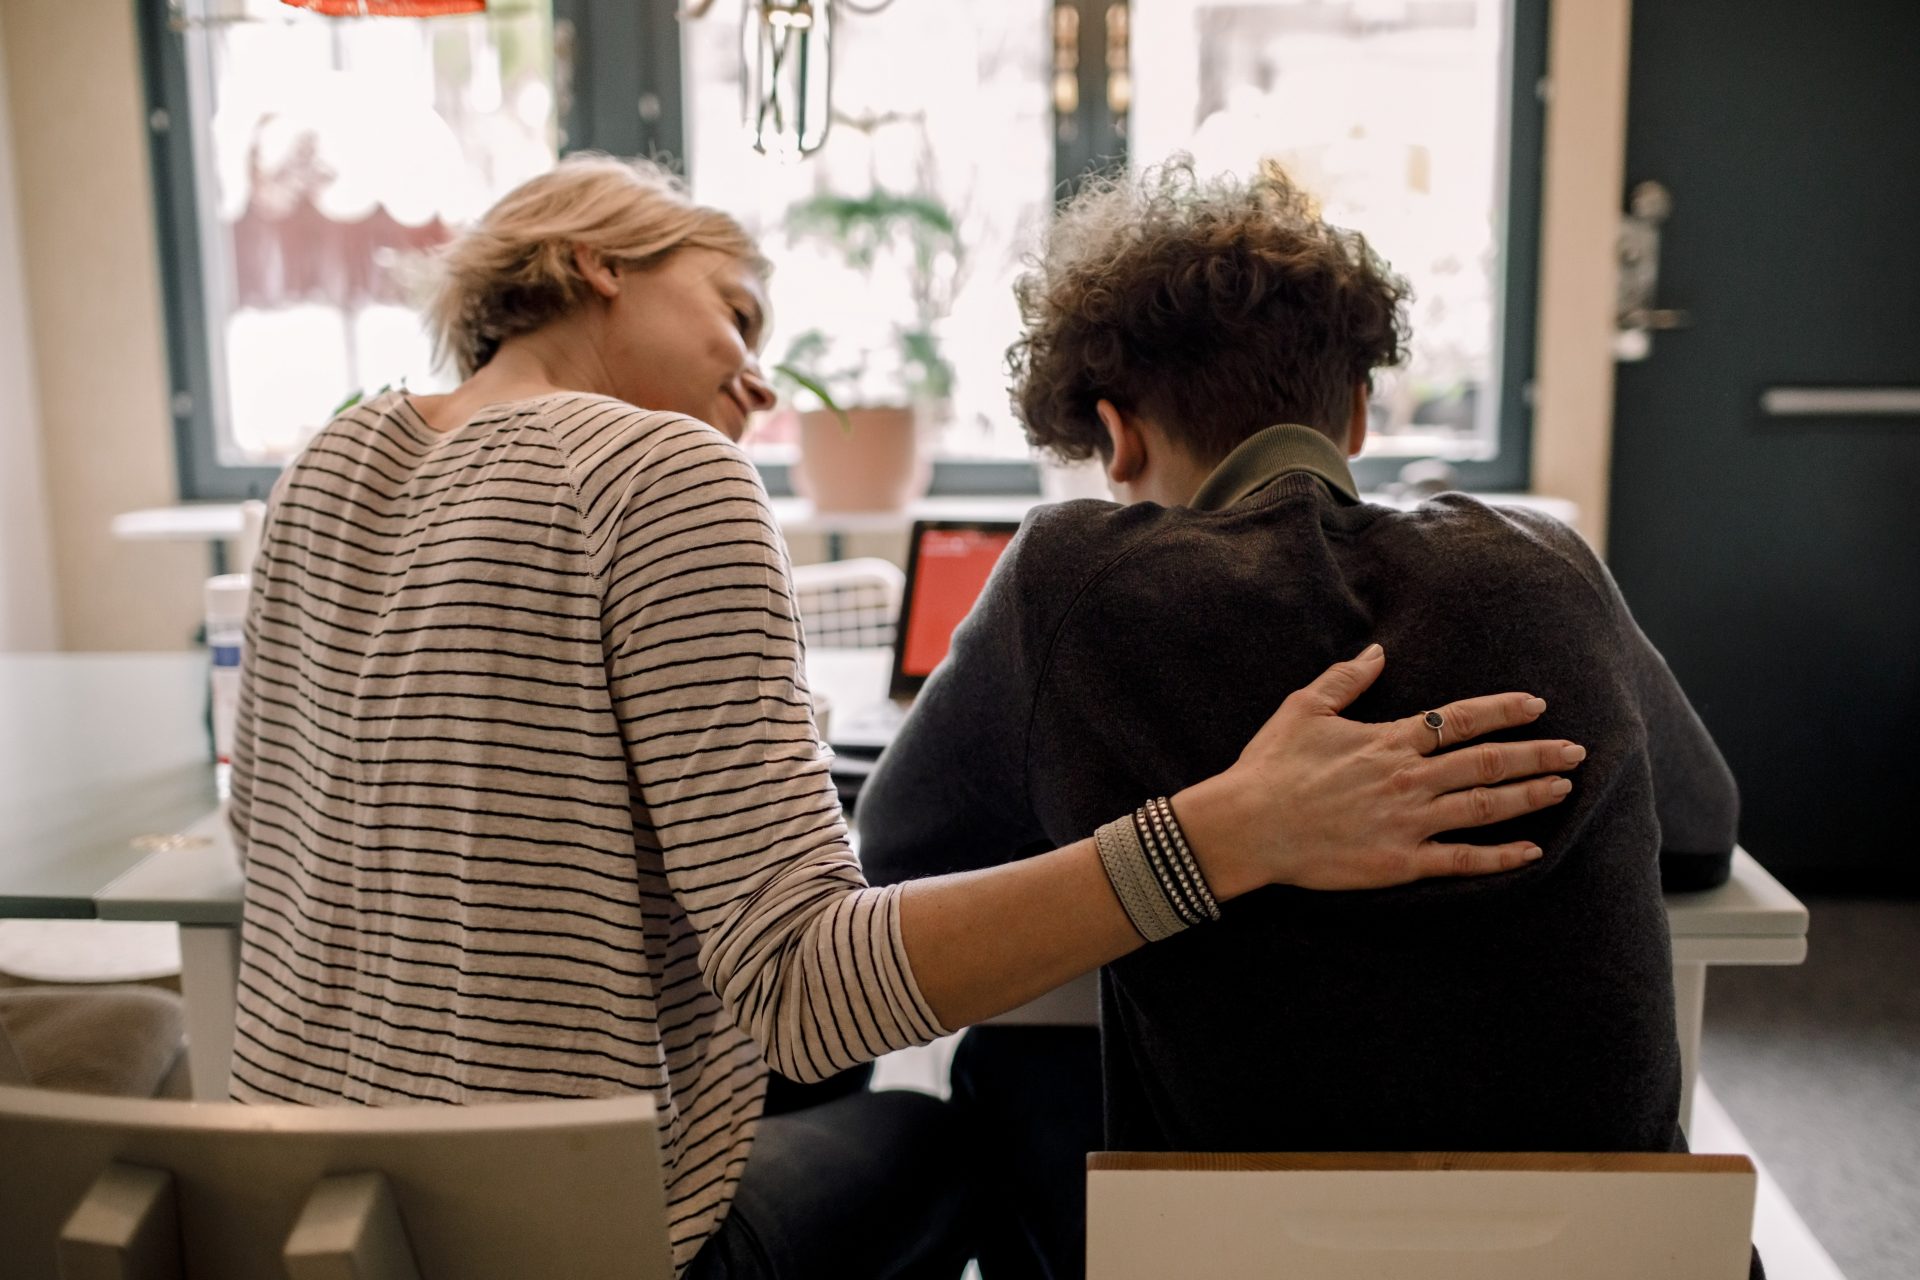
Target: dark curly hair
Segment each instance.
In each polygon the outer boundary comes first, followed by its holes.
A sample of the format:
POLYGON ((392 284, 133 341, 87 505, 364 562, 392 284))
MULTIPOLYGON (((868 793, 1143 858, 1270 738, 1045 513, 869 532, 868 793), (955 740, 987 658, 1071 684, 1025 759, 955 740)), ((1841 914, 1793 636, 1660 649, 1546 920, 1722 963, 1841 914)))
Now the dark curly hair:
POLYGON ((1103 397, 1162 426, 1201 461, 1216 461, 1266 425, 1304 423, 1344 443, 1354 388, 1404 356, 1408 289, 1357 233, 1328 226, 1319 217, 1312 199, 1271 163, 1254 178, 1196 179, 1190 157, 1179 156, 1135 179, 1093 182, 1059 212, 1041 252, 1014 286, 1026 332, 1007 352, 1015 405, 1032 445, 1070 461, 1108 454, 1111 446, 1094 408, 1103 397))

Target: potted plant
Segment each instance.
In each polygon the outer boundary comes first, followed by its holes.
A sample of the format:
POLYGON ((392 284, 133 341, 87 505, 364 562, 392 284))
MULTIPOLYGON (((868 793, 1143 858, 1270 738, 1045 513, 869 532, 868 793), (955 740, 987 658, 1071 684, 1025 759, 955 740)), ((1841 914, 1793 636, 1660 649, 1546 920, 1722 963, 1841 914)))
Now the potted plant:
POLYGON ((922 426, 938 417, 951 393, 954 372, 943 352, 937 330, 949 307, 960 264, 960 245, 953 216, 937 198, 922 192, 896 193, 877 186, 861 196, 821 193, 794 204, 784 222, 792 243, 828 245, 843 266, 865 285, 861 320, 830 332, 817 326, 797 333, 774 368, 777 380, 798 399, 800 452, 795 484, 822 510, 898 510, 924 491, 931 470, 920 447, 922 426))

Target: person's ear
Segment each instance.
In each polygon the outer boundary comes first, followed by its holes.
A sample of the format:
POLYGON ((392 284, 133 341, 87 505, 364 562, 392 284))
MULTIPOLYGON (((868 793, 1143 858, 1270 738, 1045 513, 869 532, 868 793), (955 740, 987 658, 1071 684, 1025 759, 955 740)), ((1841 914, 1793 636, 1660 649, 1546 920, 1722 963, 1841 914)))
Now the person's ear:
POLYGON ((1106 398, 1096 403, 1096 414, 1107 433, 1111 448, 1106 464, 1109 483, 1114 486, 1128 485, 1137 480, 1146 467, 1148 457, 1146 439, 1138 424, 1106 398))
POLYGON ((1359 456, 1365 444, 1368 429, 1370 396, 1366 383, 1362 382, 1355 385, 1347 430, 1346 454, 1350 458, 1359 456))
POLYGON ((619 269, 598 253, 583 244, 574 244, 573 249, 573 258, 576 269, 583 280, 601 297, 609 300, 618 296, 620 290, 619 269))

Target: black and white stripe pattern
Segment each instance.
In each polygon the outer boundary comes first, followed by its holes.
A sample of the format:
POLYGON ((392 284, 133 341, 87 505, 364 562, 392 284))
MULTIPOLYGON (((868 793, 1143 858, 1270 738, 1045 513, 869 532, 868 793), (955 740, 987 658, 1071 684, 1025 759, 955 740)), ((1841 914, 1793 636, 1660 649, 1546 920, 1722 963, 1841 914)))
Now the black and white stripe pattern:
POLYGON ((457 432, 436 435, 398 393, 356 407, 328 426, 282 479, 256 563, 230 816, 248 867, 233 1093, 239 1100, 387 1104, 651 1092, 660 1108, 675 1259, 683 1267, 725 1215, 761 1109, 767 1061, 808 1079, 942 1033, 907 967, 894 890, 868 889, 853 857, 811 717, 784 552, 757 474, 734 444, 703 423, 573 393, 493 409, 457 432))

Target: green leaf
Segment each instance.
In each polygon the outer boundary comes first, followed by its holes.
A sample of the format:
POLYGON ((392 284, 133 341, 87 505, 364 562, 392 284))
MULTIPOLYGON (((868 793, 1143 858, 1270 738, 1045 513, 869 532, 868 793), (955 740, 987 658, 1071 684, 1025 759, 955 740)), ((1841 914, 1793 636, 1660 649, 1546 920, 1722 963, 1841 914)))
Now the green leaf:
POLYGON ((776 373, 792 381, 819 399, 823 406, 836 416, 844 432, 851 433, 851 423, 849 415, 837 403, 821 382, 785 363, 773 366, 776 373))
MULTIPOLYGON (((848 266, 880 282, 879 263, 889 263, 885 283, 905 290, 894 338, 907 395, 943 400, 952 396, 954 369, 940 349, 933 326, 945 312, 938 285, 945 260, 960 261, 963 252, 954 216, 938 197, 928 192, 893 192, 877 186, 859 196, 824 191, 789 205, 785 227, 796 240, 810 239, 831 246, 848 266)), ((857 396, 866 391, 864 356, 846 370, 826 368, 835 345, 815 330, 796 337, 786 356, 786 368, 806 371, 816 394, 819 384, 838 386, 857 396)))
POLYGON ((950 395, 954 378, 953 366, 944 356, 934 333, 925 327, 898 331, 905 363, 918 369, 917 389, 931 399, 944 400, 950 395))

